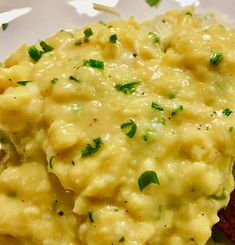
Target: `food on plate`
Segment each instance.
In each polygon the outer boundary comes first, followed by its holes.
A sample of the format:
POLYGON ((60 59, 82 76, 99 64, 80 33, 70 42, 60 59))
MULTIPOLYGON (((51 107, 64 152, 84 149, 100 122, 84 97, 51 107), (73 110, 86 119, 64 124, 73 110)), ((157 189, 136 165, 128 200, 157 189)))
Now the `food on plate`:
POLYGON ((164 245, 205 244, 210 237, 212 226, 219 221, 217 213, 228 204, 230 194, 235 187, 232 173, 235 151, 235 96, 235 33, 209 15, 199 17, 191 8, 179 11, 173 10, 152 20, 139 24, 133 19, 87 25, 83 29, 71 31, 62 30, 52 37, 31 46, 23 45, 5 61, 0 69, 0 133, 1 137, 0 208, 0 240, 2 244, 87 245, 121 244, 136 245, 164 245))

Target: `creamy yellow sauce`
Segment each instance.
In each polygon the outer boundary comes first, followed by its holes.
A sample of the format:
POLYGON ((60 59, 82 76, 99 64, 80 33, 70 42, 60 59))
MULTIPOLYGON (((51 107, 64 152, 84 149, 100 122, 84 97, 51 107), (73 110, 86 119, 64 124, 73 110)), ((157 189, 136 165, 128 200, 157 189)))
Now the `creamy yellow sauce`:
POLYGON ((211 235, 211 228, 218 221, 217 212, 229 202, 229 193, 235 188, 232 173, 233 160, 235 156, 235 122, 234 118, 235 92, 235 34, 220 24, 203 18, 188 10, 169 12, 153 20, 139 24, 133 19, 114 22, 105 25, 98 23, 73 32, 61 31, 45 41, 53 50, 44 52, 38 43, 36 49, 41 51, 41 56, 37 61, 29 55, 30 46, 24 45, 6 61, 0 69, 0 128, 6 133, 1 138, 1 147, 8 145, 10 157, 1 166, 0 187, 0 244, 87 245, 114 245, 118 244, 139 245, 201 245, 205 244, 211 235), (152 171, 152 182, 140 187, 140 176, 147 171, 152 171), (91 32, 84 40, 84 31, 91 27, 91 32), (213 60, 212 55, 220 54, 220 60, 213 60), (10 148, 7 142, 7 136, 13 144, 10 148))

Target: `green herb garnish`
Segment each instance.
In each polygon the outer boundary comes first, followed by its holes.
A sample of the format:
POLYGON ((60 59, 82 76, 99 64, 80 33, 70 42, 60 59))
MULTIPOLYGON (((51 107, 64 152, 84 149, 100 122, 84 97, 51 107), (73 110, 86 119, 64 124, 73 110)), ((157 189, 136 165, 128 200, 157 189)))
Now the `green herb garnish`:
POLYGON ((103 21, 101 19, 98 23, 102 25, 106 26, 106 23, 103 21))
POLYGON ((3 31, 5 31, 8 27, 9 23, 3 23, 1 26, 3 31))
POLYGON ((232 113, 232 112, 229 108, 225 108, 222 113, 226 116, 229 117, 232 113))
POLYGON ((170 93, 166 96, 170 99, 173 99, 177 96, 173 93, 170 93))
POLYGON ((223 54, 221 53, 213 53, 210 57, 210 63, 213 65, 218 65, 222 62, 223 58, 223 54))
POLYGON ((38 61, 44 53, 52 51, 54 48, 47 44, 46 42, 42 41, 39 43, 41 47, 44 50, 42 51, 37 49, 35 45, 31 46, 28 50, 28 53, 33 60, 38 61))
POLYGON ((41 57, 43 55, 43 51, 39 50, 33 45, 34 46, 32 46, 28 49, 28 53, 30 56, 34 61, 38 61, 41 57))
POLYGON ((119 240, 118 242, 120 243, 125 241, 125 239, 123 235, 119 240))
POLYGON ((95 138, 97 139, 93 139, 93 141, 94 145, 88 144, 86 145, 85 149, 81 151, 82 155, 82 157, 86 157, 93 154, 98 151, 98 150, 101 146, 103 144, 101 140, 101 138, 95 138))
POLYGON ((45 42, 44 41, 40 41, 40 43, 39 43, 41 47, 45 53, 48 52, 52 51, 54 48, 49 45, 45 42))
POLYGON ((53 78, 50 82, 53 84, 57 83, 58 82, 58 78, 53 78))
POLYGON ((148 141, 153 134, 154 134, 155 130, 151 128, 147 129, 146 129, 143 134, 142 136, 144 140, 144 141, 148 141))
POLYGON ((84 66, 88 66, 99 69, 104 69, 104 62, 102 61, 91 59, 87 60, 84 60, 83 65, 84 66))
POLYGON ((15 191, 9 191, 7 194, 7 196, 13 198, 17 197, 17 192, 15 191))
POLYGON ((163 111, 163 107, 159 104, 156 102, 152 102, 151 107, 157 110, 162 111, 163 111))
POLYGON ((187 11, 186 14, 186 15, 191 16, 192 16, 192 12, 191 11, 187 11))
POLYGON ((122 91, 125 94, 132 94, 135 90, 135 86, 141 82, 139 81, 135 80, 132 82, 120 84, 115 85, 115 87, 118 91, 122 91))
POLYGON ((160 38, 157 34, 153 32, 149 32, 149 34, 148 34, 151 39, 156 43, 159 43, 160 42, 160 38))
POLYGON ((90 211, 88 211, 88 217, 91 223, 93 223, 95 221, 94 218, 93 213, 90 211))
POLYGON ((51 156, 49 160, 49 166, 52 170, 53 166, 52 164, 54 157, 55 159, 55 156, 51 156))
POLYGON ((19 81, 16 83, 22 86, 25 86, 32 81, 19 81))
POLYGON ((73 76, 69 76, 69 79, 76 82, 79 82, 79 78, 78 80, 77 78, 73 76))
POLYGON ((117 39, 117 35, 115 34, 114 34, 110 36, 109 39, 109 43, 116 43, 117 39))
POLYGON ((166 125, 166 120, 163 118, 158 118, 157 121, 157 123, 164 125, 166 125))
POLYGON ((152 7, 157 5, 160 1, 161 0, 146 0, 146 1, 149 5, 150 6, 152 7))
POLYGON ((213 199, 218 200, 222 200, 226 199, 228 195, 228 192, 224 187, 222 191, 219 195, 215 195, 209 196, 213 199))
POLYGON ((171 116, 174 116, 180 112, 183 111, 183 106, 181 105, 177 107, 171 112, 171 116))
POLYGON ((138 180, 138 183, 140 191, 141 191, 147 186, 152 183, 155 184, 161 185, 160 184, 159 180, 155 171, 144 171, 146 172, 142 173, 138 180))
POLYGON ((84 30, 85 39, 86 38, 88 38, 93 35, 92 29, 90 28, 88 28, 84 30))
POLYGON ((121 125, 121 129, 130 128, 130 129, 126 134, 128 137, 133 138, 136 133, 137 129, 137 126, 135 122, 131 119, 128 120, 130 121, 121 125))

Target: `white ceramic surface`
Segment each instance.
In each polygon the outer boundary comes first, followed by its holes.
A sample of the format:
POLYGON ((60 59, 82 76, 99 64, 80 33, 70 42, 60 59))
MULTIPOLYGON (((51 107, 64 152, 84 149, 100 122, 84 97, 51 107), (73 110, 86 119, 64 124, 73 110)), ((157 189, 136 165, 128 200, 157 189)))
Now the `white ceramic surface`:
POLYGON ((0 61, 6 58, 23 43, 27 43, 32 44, 51 35, 61 29, 71 29, 83 26, 84 24, 101 20, 105 21, 119 18, 121 18, 107 12, 97 11, 93 9, 93 2, 116 7, 120 13, 122 18, 129 17, 133 15, 140 20, 153 17, 157 14, 172 8, 178 8, 193 3, 198 6, 198 10, 205 10, 210 9, 218 10, 232 18, 235 10, 234 0, 162 0, 157 7, 150 7, 145 0, 0 0, 0 25, 5 22, 9 22, 9 26, 5 32, 0 29, 0 61))

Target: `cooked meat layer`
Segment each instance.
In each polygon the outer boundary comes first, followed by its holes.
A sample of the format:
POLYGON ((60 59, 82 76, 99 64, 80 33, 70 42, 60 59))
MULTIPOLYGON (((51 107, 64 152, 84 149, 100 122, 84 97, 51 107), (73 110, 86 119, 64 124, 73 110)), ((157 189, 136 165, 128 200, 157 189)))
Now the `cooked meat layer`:
POLYGON ((231 198, 229 203, 227 207, 219 212, 220 221, 216 226, 232 241, 235 245, 235 189, 231 194, 231 198))

